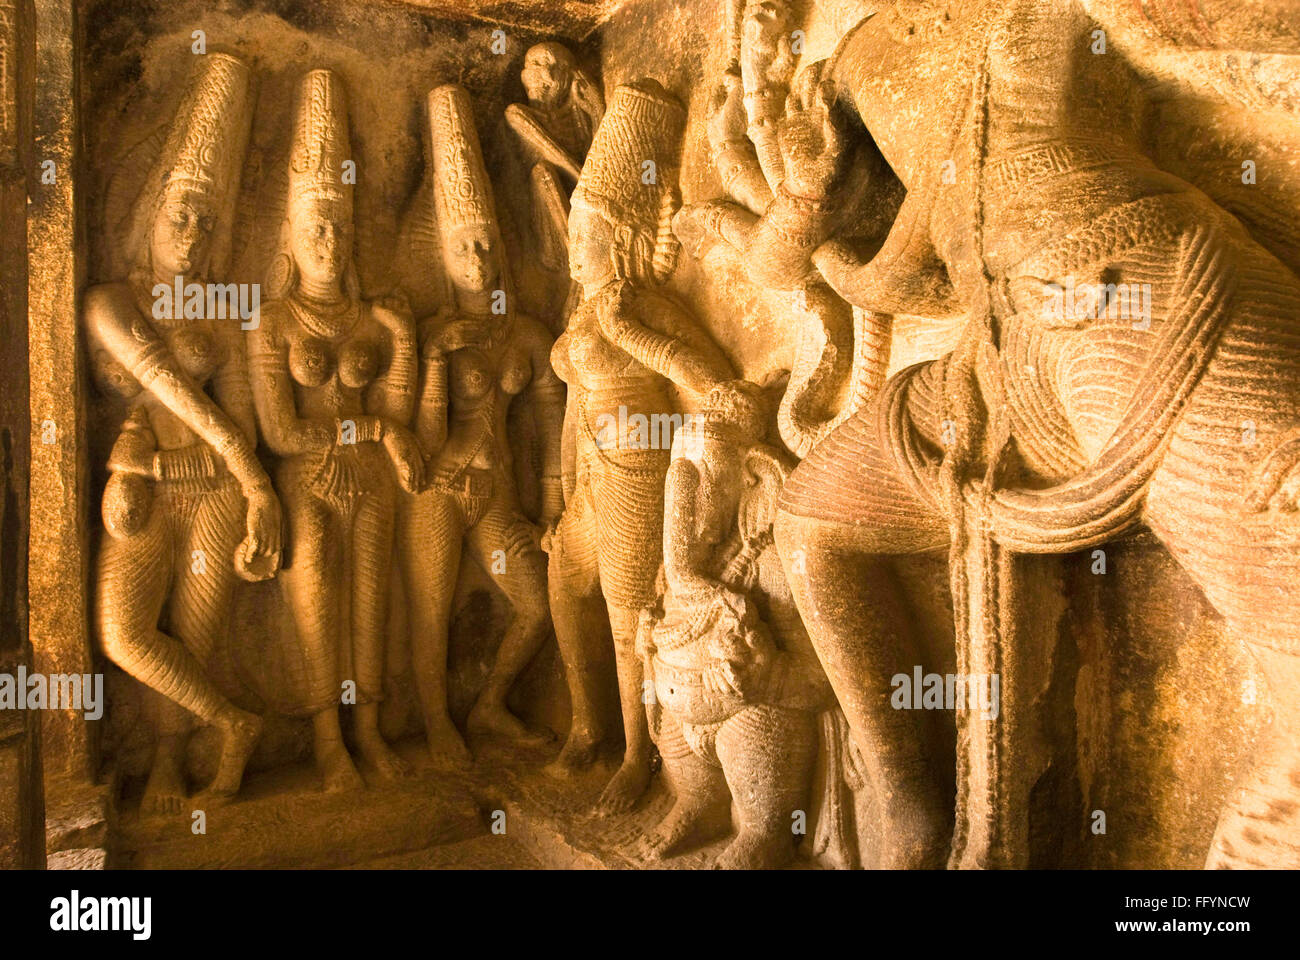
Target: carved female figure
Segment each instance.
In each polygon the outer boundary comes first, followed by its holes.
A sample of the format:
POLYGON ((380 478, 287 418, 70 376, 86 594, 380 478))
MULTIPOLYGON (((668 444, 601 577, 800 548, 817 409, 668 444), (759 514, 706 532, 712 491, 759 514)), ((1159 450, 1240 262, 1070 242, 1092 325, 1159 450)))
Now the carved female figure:
POLYGON ((382 740, 378 727, 397 483, 412 493, 423 484, 423 463, 410 430, 417 363, 413 325, 408 315, 361 299, 353 256, 352 187, 344 166, 350 155, 344 88, 337 75, 327 70, 312 70, 303 78, 291 148, 286 220, 270 281, 270 297, 250 346, 250 366, 257 416, 268 448, 277 456, 275 479, 287 516, 287 558, 280 580, 304 653, 307 686, 313 715, 315 756, 327 791, 361 786, 359 776, 341 740, 338 707, 355 693, 355 731, 364 771, 383 780, 403 773, 403 764, 382 740))
POLYGON ((626 747, 623 762, 602 796, 601 806, 610 811, 629 809, 648 784, 650 744, 642 701, 643 676, 634 645, 639 612, 654 599, 654 583, 661 556, 663 485, 671 450, 666 431, 650 437, 649 423, 663 424, 674 409, 669 386, 699 397, 732 375, 728 361, 692 318, 651 286, 671 274, 677 251, 669 226, 676 202, 671 178, 684 112, 654 80, 618 87, 594 140, 574 196, 569 225, 571 275, 583 288, 585 299, 551 352, 554 369, 569 386, 565 423, 565 512, 550 540, 549 586, 551 611, 573 699, 573 721, 557 770, 589 762, 603 737, 591 665, 602 657, 583 640, 602 597, 613 637, 626 747))
MULTIPOLYGON (((1133 121, 1134 83, 1121 57, 1092 55, 1094 23, 1073 0, 933 3, 901 0, 862 22, 844 39, 796 136, 785 137, 786 159, 805 176, 778 195, 750 237, 748 249, 791 283, 801 280, 811 257, 837 292, 865 310, 930 316, 968 313, 961 340, 951 355, 898 373, 878 400, 833 431, 793 473, 783 492, 776 537, 815 645, 863 752, 880 765, 885 796, 885 865, 940 865, 948 855, 948 815, 909 715, 888 706, 889 676, 906 663, 905 625, 888 577, 888 557, 949 547, 958 638, 997 621, 990 587, 999 551, 1066 552, 1096 545, 1144 520, 1253 651, 1277 696, 1277 717, 1258 748, 1253 778, 1219 823, 1210 863, 1300 864, 1300 803, 1296 802, 1300 607, 1293 599, 1300 535, 1295 523, 1300 350, 1290 328, 1300 304, 1300 281, 1199 190, 1157 168, 1143 151, 1133 121), (909 192, 880 252, 865 263, 832 237, 837 191, 846 171, 830 108, 850 103, 909 192), (1093 298, 1096 308, 1063 311, 1061 292, 1072 286, 1149 292, 1126 301, 1093 298), (989 577, 971 577, 971 559, 983 564, 989 577), (1243 442, 1242 423, 1253 424, 1252 443, 1243 442)), ((979 817, 959 815, 952 864, 1015 862, 1007 835, 980 833, 1002 815, 995 798, 980 797, 979 817)), ((997 651, 959 642, 959 670, 983 669, 961 658, 997 651)))
POLYGON ((450 85, 434 89, 428 96, 434 207, 451 294, 449 308, 420 325, 423 363, 415 431, 428 463, 429 487, 406 506, 401 526, 401 547, 410 611, 413 662, 431 751, 435 759, 467 760, 469 755, 446 710, 447 630, 463 546, 497 582, 515 609, 486 685, 468 719, 469 730, 529 742, 539 741, 505 706, 510 687, 547 637, 546 560, 538 545, 539 532, 523 514, 516 493, 506 419, 513 401, 524 398, 531 406, 543 452, 542 521, 549 524, 563 509, 559 456, 565 389, 550 367, 551 336, 537 320, 515 311, 491 191, 473 121, 469 95, 462 87, 450 85))
MULTIPOLYGON (((94 374, 105 392, 129 399, 133 408, 112 450, 103 504, 104 536, 96 562, 96 613, 99 636, 108 657, 137 679, 222 732, 218 772, 204 794, 208 805, 234 796, 263 721, 231 704, 206 674, 206 660, 228 624, 235 577, 258 581, 274 575, 280 556, 280 506, 255 452, 256 435, 239 318, 215 320, 212 297, 186 304, 171 301, 171 290, 220 278, 227 266, 233 210, 251 119, 248 66, 236 57, 215 52, 202 59, 182 102, 161 156, 137 203, 128 240, 135 247, 135 266, 127 280, 90 287, 84 308, 94 374)), ((145 807, 175 813, 184 795, 179 745, 161 738, 145 797, 145 807)))

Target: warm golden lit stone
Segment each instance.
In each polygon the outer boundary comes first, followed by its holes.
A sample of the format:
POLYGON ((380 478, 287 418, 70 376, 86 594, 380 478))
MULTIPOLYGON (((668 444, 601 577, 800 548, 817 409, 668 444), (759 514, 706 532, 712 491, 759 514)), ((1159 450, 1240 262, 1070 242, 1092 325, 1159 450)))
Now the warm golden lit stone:
POLYGON ((143 0, 0 0, 0 711, 0 866, 90 867, 1187 868, 1300 866, 1300 0, 332 0, 150 3, 143 0))

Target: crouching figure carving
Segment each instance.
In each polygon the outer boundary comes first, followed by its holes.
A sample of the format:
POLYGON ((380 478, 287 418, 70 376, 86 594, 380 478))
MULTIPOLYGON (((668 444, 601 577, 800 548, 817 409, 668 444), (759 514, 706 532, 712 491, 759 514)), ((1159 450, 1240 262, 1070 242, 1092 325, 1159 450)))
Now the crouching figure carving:
POLYGON ((716 862, 721 868, 771 868, 788 863, 807 821, 820 728, 827 732, 826 748, 836 756, 826 763, 819 822, 818 844, 837 865, 850 865, 855 859, 839 828, 844 821, 842 768, 853 778, 854 758, 842 763, 847 743, 830 688, 801 622, 773 546, 772 524, 780 488, 793 466, 793 460, 765 442, 766 404, 758 386, 734 381, 715 388, 703 413, 679 434, 666 480, 663 585, 658 607, 642 614, 637 644, 645 665, 647 710, 651 730, 675 795, 675 804, 657 828, 640 843, 640 854, 654 860, 727 832, 733 800, 737 811, 737 835, 716 862))

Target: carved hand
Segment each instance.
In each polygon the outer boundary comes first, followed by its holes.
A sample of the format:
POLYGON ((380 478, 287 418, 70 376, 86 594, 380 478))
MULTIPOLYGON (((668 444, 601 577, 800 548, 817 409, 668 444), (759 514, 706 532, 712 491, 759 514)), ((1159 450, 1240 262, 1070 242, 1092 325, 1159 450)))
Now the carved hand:
POLYGON ((281 510, 279 502, 268 481, 243 490, 247 501, 246 520, 246 537, 236 550, 235 567, 237 574, 243 579, 250 581, 264 580, 273 576, 280 566, 281 552, 281 510))
POLYGON ((409 493, 417 493, 424 488, 425 463, 419 446, 411 432, 404 427, 393 423, 385 423, 382 441, 393 464, 400 486, 409 493))
POLYGON ((733 64, 723 75, 723 81, 714 92, 707 129, 708 140, 711 148, 715 152, 725 143, 745 140, 747 136, 748 119, 745 110, 742 81, 737 68, 733 64))
POLYGON ((396 297, 386 297, 372 305, 371 313, 375 320, 395 335, 410 337, 414 335, 414 326, 411 311, 404 301, 396 297))
POLYGON ((464 348, 480 344, 488 338, 490 330, 487 324, 480 320, 469 318, 458 318, 449 321, 436 328, 426 339, 422 347, 422 356, 427 359, 433 357, 444 356, 464 348))
POLYGON ((548 521, 539 539, 540 550, 549 555, 552 551, 555 544, 555 537, 562 515, 557 515, 548 521))
POLYGON ((818 201, 828 199, 845 185, 849 166, 849 152, 841 119, 835 105, 834 85, 821 78, 821 63, 812 65, 801 73, 788 99, 786 115, 778 124, 778 138, 785 174, 785 188, 796 197, 818 201))

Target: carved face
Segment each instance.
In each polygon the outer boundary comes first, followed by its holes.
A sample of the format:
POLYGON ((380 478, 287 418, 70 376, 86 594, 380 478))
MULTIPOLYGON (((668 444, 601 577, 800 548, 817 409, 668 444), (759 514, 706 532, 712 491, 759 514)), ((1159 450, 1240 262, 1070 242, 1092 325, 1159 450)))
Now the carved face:
POLYGON ((337 283, 343 274, 352 252, 352 221, 350 205, 344 201, 330 198, 308 198, 290 206, 290 251, 300 274, 312 282, 327 285, 337 283))
POLYGON ((174 276, 201 272, 207 266, 216 219, 215 204, 209 196, 180 187, 173 187, 166 190, 162 204, 155 218, 150 238, 150 256, 157 276, 170 278, 174 276))
POLYGON ((476 292, 488 291, 495 287, 499 273, 498 253, 491 230, 484 224, 466 224, 453 229, 445 242, 446 265, 450 279, 458 289, 476 292))
POLYGON ((612 253, 613 229, 609 221, 579 198, 575 198, 569 217, 569 260, 571 277, 589 292, 599 287, 613 275, 612 253))
POLYGON ((561 101, 572 83, 572 62, 567 50, 554 44, 540 44, 531 48, 526 54, 521 76, 528 98, 535 106, 552 107, 561 101))

